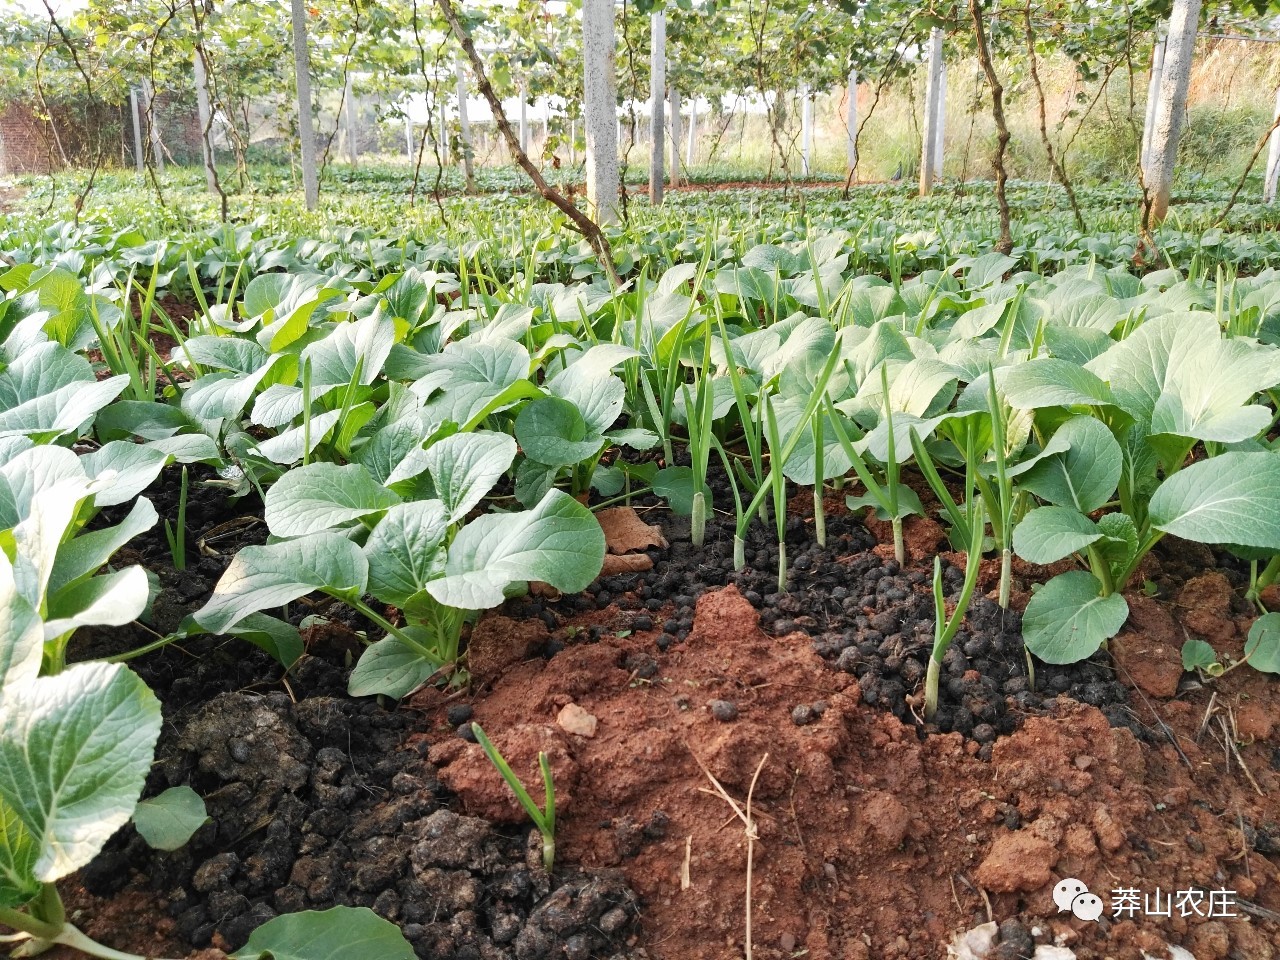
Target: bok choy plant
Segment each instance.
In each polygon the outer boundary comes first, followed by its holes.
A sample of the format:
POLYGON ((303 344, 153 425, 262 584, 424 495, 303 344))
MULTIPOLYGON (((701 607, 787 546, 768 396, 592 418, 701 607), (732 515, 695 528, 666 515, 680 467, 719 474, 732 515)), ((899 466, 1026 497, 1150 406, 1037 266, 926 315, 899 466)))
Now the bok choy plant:
POLYGON ((421 468, 400 495, 377 481, 364 464, 317 463, 289 471, 267 492, 266 521, 277 542, 241 549, 224 574, 208 604, 193 615, 197 625, 213 633, 229 633, 250 614, 284 605, 311 592, 323 592, 352 606, 387 634, 367 649, 350 677, 351 694, 405 696, 442 669, 456 669, 463 626, 478 612, 498 605, 533 579, 569 593, 581 590, 600 573, 605 547, 602 529, 588 510, 561 490, 549 490, 530 510, 466 518, 516 458, 516 444, 509 436, 488 431, 450 435, 413 454, 421 468), (366 594, 401 611, 405 623, 397 626, 365 600, 366 594), (406 499, 425 490, 431 496, 406 499))
POLYGON ((1037 426, 1058 423, 1035 464, 1020 477, 1021 486, 1046 503, 1028 512, 1014 532, 1014 549, 1027 560, 1045 564, 1076 555, 1085 568, 1054 577, 1032 597, 1022 621, 1028 648, 1047 662, 1064 663, 1086 658, 1121 628, 1129 611, 1121 593, 1148 552, 1166 535, 1266 553, 1280 553, 1280 457, 1256 439, 1272 422, 1272 411, 1253 401, 1257 393, 1280 382, 1280 351, 1240 339, 1225 339, 1212 315, 1194 313, 1153 318, 1083 366, 1055 358, 1036 359, 1007 370, 1003 387, 1012 406, 1036 411, 1037 426), (1188 464, 1188 456, 1198 442, 1213 456, 1188 464), (1092 517, 1113 504, 1120 509, 1092 517))

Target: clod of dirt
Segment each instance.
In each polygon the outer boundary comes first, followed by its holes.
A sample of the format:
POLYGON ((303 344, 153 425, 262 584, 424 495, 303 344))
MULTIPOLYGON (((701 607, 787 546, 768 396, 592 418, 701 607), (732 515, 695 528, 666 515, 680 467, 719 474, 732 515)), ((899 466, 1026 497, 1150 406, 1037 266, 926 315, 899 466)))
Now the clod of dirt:
POLYGON ((1027 832, 1016 832, 998 837, 976 872, 976 879, 983 888, 998 893, 1031 892, 1047 885, 1051 879, 1051 870, 1058 857, 1053 845, 1027 832))
POLYGON ((307 783, 312 746, 285 717, 264 698, 243 693, 226 693, 217 697, 189 723, 179 741, 180 748, 196 755, 199 769, 202 773, 215 775, 222 780, 237 780, 257 786, 270 781, 278 782, 282 788, 295 792, 307 783))
POLYGON ((891 851, 900 847, 907 835, 910 825, 910 813, 902 802, 891 793, 876 791, 867 795, 859 811, 859 825, 868 837, 875 838, 877 846, 883 851, 891 851))
MULTIPOLYGON (((439 781, 458 796, 467 811, 486 820, 504 823, 527 823, 528 817, 514 795, 481 748, 457 737, 435 744, 430 751, 431 761, 440 768, 439 781)), ((550 724, 522 723, 510 726, 494 727, 489 733, 494 744, 516 774, 535 796, 541 791, 531 788, 540 782, 539 753, 547 753, 556 793, 557 815, 571 811, 575 789, 579 778, 579 767, 573 755, 574 745, 564 731, 550 724)))
POLYGON ((1165 699, 1175 696, 1183 673, 1181 658, 1182 632, 1164 606, 1150 597, 1136 593, 1127 597, 1130 610, 1128 628, 1111 642, 1111 652, 1120 668, 1120 674, 1149 696, 1165 699))
POLYGON ((1212 645, 1223 643, 1235 636, 1236 629, 1232 614, 1233 591, 1230 582, 1219 572, 1208 572, 1195 577, 1187 582, 1178 593, 1177 598, 1181 622, 1189 631, 1202 637, 1212 645))
POLYGON ((472 630, 467 650, 467 664, 472 677, 481 682, 490 682, 511 666, 528 657, 550 637, 546 626, 540 619, 518 620, 497 614, 489 614, 481 617, 472 630))

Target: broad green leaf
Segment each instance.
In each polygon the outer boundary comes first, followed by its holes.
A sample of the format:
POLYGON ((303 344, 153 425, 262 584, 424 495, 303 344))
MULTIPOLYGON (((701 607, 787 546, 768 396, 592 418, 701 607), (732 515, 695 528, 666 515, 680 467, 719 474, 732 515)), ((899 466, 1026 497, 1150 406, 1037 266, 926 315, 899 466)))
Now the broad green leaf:
POLYGON ((437 441, 425 451, 424 458, 437 495, 447 508, 449 523, 456 523, 478 504, 510 467, 517 452, 517 442, 508 435, 489 431, 453 435, 437 441))
POLYGON ((341 408, 316 414, 311 419, 309 428, 305 425, 299 425, 261 442, 257 448, 259 454, 274 463, 285 464, 292 464, 302 459, 304 455, 314 451, 338 424, 342 414, 341 408))
POLYGON ((0 907, 13 908, 23 905, 39 893, 41 884, 34 875, 36 861, 39 853, 32 835, 26 828, 16 810, 0 796, 0 907))
POLYGON ((515 423, 515 436, 526 456, 535 461, 552 466, 564 466, 576 464, 594 456, 605 442, 602 436, 590 430, 576 404, 556 397, 541 397, 530 402, 520 412, 515 423))
POLYGON ((327 337, 307 347, 301 356, 312 361, 312 384, 318 387, 345 386, 353 381, 358 363, 360 369, 360 384, 367 385, 373 383, 381 371, 395 341, 395 324, 392 318, 383 314, 375 313, 356 321, 345 321, 337 325, 327 337))
POLYGON ((260 648, 287 669, 291 667, 305 652, 298 629, 291 624, 263 613, 252 613, 225 631, 228 634, 244 640, 260 648))
POLYGON ((1120 630, 1128 616, 1128 607, 1123 597, 1114 593, 1107 597, 1101 597, 1101 584, 1092 574, 1084 571, 1073 571, 1056 576, 1033 594, 1023 615, 1022 626, 1025 643, 1030 652, 1047 663, 1060 664, 1074 663, 1089 657, 1120 630))
POLYGON ((161 725, 160 704, 142 680, 120 664, 89 663, 76 665, 56 676, 40 678, 0 703, 0 800, 16 811, 39 852, 32 872, 40 882, 53 882, 88 864, 115 831, 130 819, 150 768, 161 725))
POLYGON ((1262 672, 1275 674, 1280 673, 1280 613, 1268 613, 1258 618, 1251 626, 1244 650, 1249 663, 1253 668, 1262 672))
POLYGON ((1082 550, 1102 539, 1104 535, 1095 523, 1075 509, 1055 506, 1032 509, 1014 529, 1013 544, 1015 552, 1024 559, 1032 563, 1049 564, 1082 550))
POLYGON ((1212 544, 1237 544, 1280 551, 1280 456, 1270 453, 1227 453, 1186 467, 1164 481, 1151 499, 1149 510, 1151 523, 1155 528, 1183 539, 1212 544))
POLYGON ((1090 513, 1107 503, 1115 492, 1120 479, 1122 464, 1119 444, 1105 425, 1091 417, 1079 416, 1066 421, 1055 433, 1051 442, 1057 444, 1068 443, 1068 449, 1039 460, 1032 468, 1021 475, 1020 487, 1058 506, 1072 507, 1082 513, 1090 513))
POLYGON ((4 550, 0 550, 0 702, 10 692, 26 688, 37 677, 41 663, 44 639, 41 618, 32 604, 19 593, 12 564, 4 550))
POLYGON ((348 693, 352 696, 382 695, 397 698, 405 697, 428 681, 439 669, 442 664, 425 654, 423 650, 410 646, 394 636, 388 636, 365 650, 349 678, 348 693))
POLYGON ((83 456, 81 462, 90 477, 99 481, 94 487, 95 504, 98 508, 121 504, 132 500, 152 484, 172 458, 163 449, 152 444, 140 444, 122 440, 108 443, 93 452, 83 456))
POLYGON ((912 515, 925 516, 925 510, 917 494, 909 487, 903 484, 898 487, 898 503, 896 516, 891 516, 890 511, 884 508, 874 494, 868 492, 861 495, 851 495, 846 497, 846 506, 852 511, 868 508, 873 509, 875 517, 882 521, 889 521, 893 519, 901 519, 912 515))
MULTIPOLYGON (((659 469, 652 482, 653 494, 667 500, 672 511, 678 515, 687 516, 692 512, 695 489, 692 469, 688 467, 667 467, 659 469)), ((709 486, 704 482, 702 489, 706 502, 709 508, 712 500, 712 492, 709 486)))
POLYGON ((1147 321, 1131 335, 1088 364, 1087 369, 1110 382, 1115 403, 1140 422, 1149 423, 1151 434, 1170 434, 1189 438, 1230 442, 1248 439, 1267 426, 1271 418, 1266 408, 1250 402, 1257 392, 1280 383, 1280 352, 1240 338, 1224 339, 1213 315, 1202 313, 1171 313, 1147 321))
POLYGON ((253 613, 282 606, 310 593, 322 589, 336 596, 357 597, 367 589, 368 564, 359 547, 340 534, 325 532, 299 539, 258 546, 243 547, 236 555, 219 581, 209 602, 193 615, 195 621, 212 634, 224 633, 253 613))
MULTIPOLYGON (((553 395, 574 405, 578 410, 590 434, 602 434, 612 427, 622 412, 625 396, 625 385, 618 377, 607 374, 588 378, 585 370, 580 373, 576 364, 547 385, 553 395)), ((531 406, 539 402, 535 400, 531 406)))
POLYGON ((442 575, 445 567, 445 554, 442 548, 451 518, 446 516, 445 505, 437 499, 399 504, 391 507, 374 528, 365 545, 364 552, 369 564, 368 591, 384 602, 405 609, 430 581, 442 575))
POLYGON ((85 626, 121 626, 138 618, 146 608, 149 595, 149 585, 146 569, 136 565, 94 577, 63 589, 50 599, 44 625, 45 640, 51 640, 85 626))
POLYGON ((188 359, 195 364, 244 375, 254 373, 267 364, 270 356, 262 347, 252 341, 236 337, 216 336, 197 336, 187 340, 175 350, 175 360, 188 359))
POLYGON ((357 957, 384 960, 415 960, 414 951, 396 925, 380 917, 368 908, 339 906, 322 912, 306 911, 276 917, 254 930, 245 947, 231 955, 235 960, 353 960, 357 957))
POLYGON ((1013 407, 1023 409, 1036 409, 1049 406, 1102 405, 1111 404, 1111 391, 1107 384, 1085 368, 1067 360, 1046 357, 1036 359, 1001 369, 996 378, 1004 392, 1006 401, 1013 407))
MULTIPOLYGON (((521 344, 511 340, 501 339, 482 343, 456 343, 448 345, 443 353, 424 359, 432 370, 413 384, 414 393, 426 400, 425 410, 428 422, 451 421, 460 425, 466 425, 518 382, 524 381, 526 387, 536 389, 527 379, 529 372, 529 355, 521 344)), ((515 402, 519 397, 513 396, 510 402, 515 402)))
POLYGON ((281 537, 295 537, 330 529, 379 513, 399 502, 399 497, 376 482, 362 465, 352 464, 341 466, 329 463, 317 463, 287 471, 268 491, 265 504, 265 519, 272 534, 281 537))
POLYGON ((1222 668, 1218 661, 1216 652, 1210 644, 1201 639, 1195 638, 1188 638, 1181 649, 1181 658, 1184 671, 1203 670, 1212 675, 1223 673, 1222 668))
POLYGON ((604 534, 591 511, 561 491, 551 490, 533 510, 518 513, 484 515, 463 528, 450 546, 445 577, 429 583, 426 590, 442 604, 463 609, 487 609, 503 602, 503 589, 513 582, 541 580, 565 593, 575 593, 586 587, 600 573, 605 551, 604 534))
POLYGON ((1105 539, 1098 544, 1099 551, 1118 578, 1121 573, 1127 570, 1137 556, 1139 549, 1139 532, 1136 524, 1132 518, 1126 514, 1117 512, 1103 515, 1097 523, 1098 529, 1105 535, 1105 539))
POLYGON ((195 832, 209 819, 204 801, 190 786, 182 785, 167 789, 158 796, 140 801, 135 808, 133 816, 134 826, 150 847, 162 851, 174 851, 184 846, 195 832))

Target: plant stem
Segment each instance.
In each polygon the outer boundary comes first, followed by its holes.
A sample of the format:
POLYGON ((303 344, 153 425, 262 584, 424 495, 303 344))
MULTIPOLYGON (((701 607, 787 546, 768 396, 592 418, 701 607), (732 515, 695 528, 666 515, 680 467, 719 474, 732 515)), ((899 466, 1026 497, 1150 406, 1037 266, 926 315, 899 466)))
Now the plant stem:
POLYGON ((705 539, 705 532, 707 516, 706 498, 703 490, 697 489, 693 495, 691 521, 691 541, 694 547, 702 547, 705 539))
POLYGON ((1003 609, 1007 609, 1010 601, 1011 585, 1011 564, 1012 552, 1010 548, 1004 547, 1001 552, 1001 568, 998 599, 999 606, 1003 609))
POLYGON ((937 711, 941 663, 931 655, 928 661, 925 685, 925 704, 924 715, 927 722, 932 721, 937 711))
POLYGON ((745 565, 745 540, 740 536, 735 533, 733 545, 733 562, 735 571, 741 571, 745 565))
POLYGON ((783 593, 787 592, 786 582, 787 566, 787 553, 785 540, 779 540, 778 579, 777 584, 779 593, 783 593))
POLYGON ((893 536, 895 558, 900 567, 905 564, 905 549, 903 533, 903 519, 899 517, 894 517, 891 521, 893 536))

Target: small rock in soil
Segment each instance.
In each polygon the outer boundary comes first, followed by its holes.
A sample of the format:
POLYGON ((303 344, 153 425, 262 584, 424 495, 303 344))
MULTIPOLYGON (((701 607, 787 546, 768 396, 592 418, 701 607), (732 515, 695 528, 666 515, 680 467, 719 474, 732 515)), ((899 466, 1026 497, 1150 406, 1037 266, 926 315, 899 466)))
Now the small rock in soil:
POLYGON ((569 703, 562 708, 557 717, 557 725, 567 733, 586 738, 592 738, 596 735, 598 724, 598 719, 576 703, 569 703))
POLYGON ((708 707, 713 717, 718 721, 727 723, 736 720, 739 714, 738 706, 731 701, 717 699, 709 702, 708 707))

